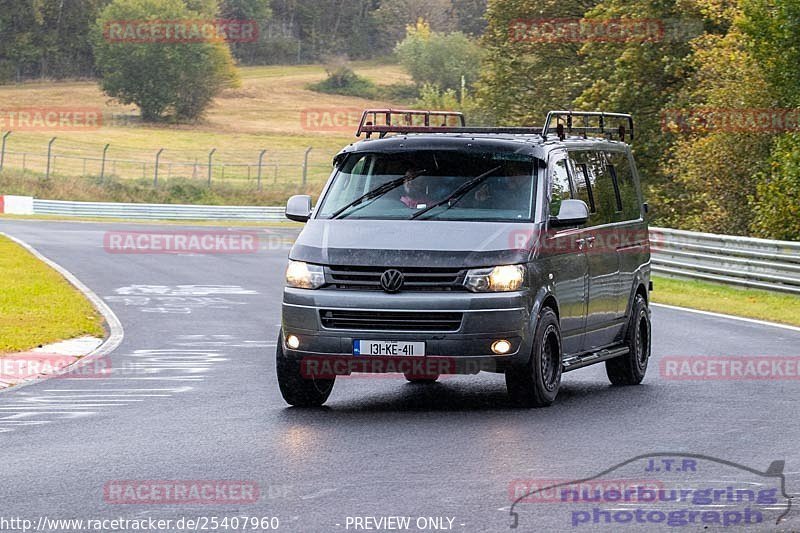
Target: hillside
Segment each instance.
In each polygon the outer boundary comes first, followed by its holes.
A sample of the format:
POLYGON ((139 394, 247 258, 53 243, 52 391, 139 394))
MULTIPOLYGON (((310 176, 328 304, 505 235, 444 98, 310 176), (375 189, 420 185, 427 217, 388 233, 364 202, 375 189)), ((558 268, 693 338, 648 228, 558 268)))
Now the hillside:
MULTIPOLYGON (((105 143, 110 144, 105 174, 126 188, 138 181, 140 185, 154 181, 155 155, 161 148, 165 149, 159 160, 159 184, 189 179, 203 187, 207 181, 209 151, 216 148, 212 162, 212 180, 215 187, 255 186, 259 151, 267 150, 262 169, 262 185, 269 196, 285 196, 287 190, 295 191, 302 181, 302 166, 305 150, 309 147, 308 189, 315 192, 328 174, 332 155, 353 138, 358 111, 366 107, 384 107, 390 103, 352 97, 323 94, 306 89, 307 85, 325 78, 324 66, 299 66, 247 67, 241 69, 242 86, 225 91, 215 101, 202 121, 192 125, 141 124, 135 106, 124 106, 109 100, 92 81, 29 83, 0 87, 0 101, 5 109, 102 109, 103 123, 101 127, 84 127, 71 131, 61 128, 39 131, 29 127, 13 132, 6 142, 5 169, 9 171, 2 181, 5 193, 28 192, 19 189, 23 167, 27 175, 41 175, 45 172, 48 141, 54 136, 52 170, 55 181, 74 182, 75 177, 100 175, 101 156, 105 143)), ((380 85, 408 82, 408 77, 399 66, 357 62, 353 68, 361 75, 380 85)), ((48 184, 52 195, 61 196, 56 184, 48 184)))

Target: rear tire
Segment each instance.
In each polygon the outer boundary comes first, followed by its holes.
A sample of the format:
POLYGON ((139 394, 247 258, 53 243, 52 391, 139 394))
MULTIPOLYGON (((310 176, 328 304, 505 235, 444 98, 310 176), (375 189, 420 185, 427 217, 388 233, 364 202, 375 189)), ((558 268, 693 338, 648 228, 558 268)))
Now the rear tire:
POLYGON ((304 377, 301 372, 301 359, 287 357, 283 349, 283 336, 282 331, 279 335, 276 351, 276 365, 279 388, 284 399, 288 404, 298 407, 318 407, 325 403, 331 392, 336 379, 317 379, 304 377))
POLYGON ((509 397, 515 405, 526 407, 546 407, 553 403, 559 391, 562 373, 562 347, 559 321, 555 312, 549 308, 545 308, 539 315, 535 333, 531 356, 525 365, 515 365, 508 368, 505 374, 509 397))
POLYGON ((646 300, 641 294, 637 294, 632 307, 632 314, 625 340, 625 345, 629 350, 628 354, 606 361, 606 371, 610 382, 614 385, 637 385, 641 383, 645 376, 651 352, 651 328, 650 315, 646 300))

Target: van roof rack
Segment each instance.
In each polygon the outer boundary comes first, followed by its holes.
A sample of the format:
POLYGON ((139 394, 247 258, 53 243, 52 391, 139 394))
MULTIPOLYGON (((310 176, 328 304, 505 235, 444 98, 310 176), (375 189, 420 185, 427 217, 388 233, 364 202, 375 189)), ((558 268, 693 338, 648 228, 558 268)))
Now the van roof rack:
POLYGON ((413 110, 391 109, 367 109, 363 113, 356 135, 358 137, 365 133, 368 139, 374 133, 378 133, 382 139, 389 133, 405 134, 410 133, 486 133, 541 134, 542 127, 467 127, 463 113, 452 111, 413 110))
POLYGON ((556 132, 560 139, 564 139, 567 134, 578 133, 585 137, 590 133, 597 133, 610 136, 619 135, 619 140, 624 141, 627 132, 630 140, 634 139, 634 122, 631 114, 599 112, 567 111, 550 111, 547 116, 545 124, 541 134, 546 139, 551 128, 553 119, 556 119, 556 132), (627 122, 628 126, 627 131, 624 125, 618 125, 616 130, 607 126, 606 119, 621 119, 627 122), (582 118, 583 125, 575 125, 574 118, 582 118), (596 127, 589 124, 592 118, 598 118, 596 127))
POLYGON ((544 127, 533 126, 527 127, 467 127, 463 113, 451 111, 414 110, 398 109, 368 109, 363 112, 356 135, 358 137, 365 133, 368 140, 375 132, 382 138, 391 133, 403 134, 414 133, 454 133, 539 135, 546 140, 551 128, 553 119, 556 120, 555 133, 563 140, 568 133, 581 133, 586 137, 588 133, 598 133, 608 135, 619 135, 620 140, 624 140, 626 133, 625 126, 621 125, 615 130, 606 127, 606 119, 627 119, 629 136, 633 140, 634 127, 631 115, 616 113, 568 111, 549 111, 544 127), (589 126, 589 120, 594 117, 599 118, 597 126, 589 126), (575 117, 583 119, 583 126, 575 125, 575 117))

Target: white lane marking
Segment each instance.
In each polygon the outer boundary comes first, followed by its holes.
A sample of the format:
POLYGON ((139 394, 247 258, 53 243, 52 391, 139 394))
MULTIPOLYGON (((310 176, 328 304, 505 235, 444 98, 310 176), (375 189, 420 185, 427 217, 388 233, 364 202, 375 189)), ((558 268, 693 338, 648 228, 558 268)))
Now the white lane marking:
MULTIPOLYGON (((186 392, 193 389, 190 387, 180 387, 176 388, 153 388, 131 389, 126 388, 118 389, 103 388, 95 389, 81 389, 81 391, 88 392, 161 392, 170 392, 177 393, 186 392)), ((63 392, 65 389, 45 389, 44 392, 63 392)))
POLYGON ((81 384, 76 388, 66 388, 53 387, 45 389, 39 394, 22 393, 11 397, 12 402, 0 404, 0 432, 5 433, 33 425, 39 426, 63 419, 93 416, 113 408, 149 401, 166 400, 176 395, 194 390, 193 386, 181 383, 170 387, 170 382, 202 382, 215 365, 229 360, 225 353, 214 349, 179 348, 143 349, 115 355, 111 370, 117 377, 70 377, 70 386, 81 379, 81 384), (157 381, 161 386, 150 387, 138 385, 142 380, 157 381), (36 424, 24 424, 21 420, 30 421, 35 418, 36 424), (118 382, 125 379, 125 385, 118 382))
POLYGON ((800 332, 800 327, 760 320, 719 313, 663 304, 652 303, 651 307, 658 307, 697 314, 738 321, 750 323, 758 325, 785 329, 796 332, 800 332))
MULTIPOLYGON (((200 382, 204 381, 204 376, 170 376, 138 377, 132 376, 130 377, 103 377, 103 381, 117 380, 128 381, 177 381, 200 382)), ((84 381, 86 378, 64 378, 65 380, 74 381, 84 381)))
POLYGON ((163 296, 200 296, 223 295, 254 295, 259 293, 253 290, 245 289, 239 286, 227 285, 179 285, 175 286, 157 285, 131 285, 116 289, 115 292, 120 295, 135 295, 146 296, 150 295, 163 296))
POLYGON ((61 394, 56 394, 51 397, 58 398, 128 398, 151 397, 173 397, 169 394, 73 394, 69 395, 61 394))
POLYGON ((242 295, 258 294, 256 292, 237 286, 192 286, 186 285, 174 286, 134 285, 115 289, 116 296, 106 296, 105 301, 133 307, 140 307, 141 312, 148 313, 173 314, 191 314, 194 309, 228 309, 236 305, 247 305, 247 302, 228 299, 207 294, 242 295))

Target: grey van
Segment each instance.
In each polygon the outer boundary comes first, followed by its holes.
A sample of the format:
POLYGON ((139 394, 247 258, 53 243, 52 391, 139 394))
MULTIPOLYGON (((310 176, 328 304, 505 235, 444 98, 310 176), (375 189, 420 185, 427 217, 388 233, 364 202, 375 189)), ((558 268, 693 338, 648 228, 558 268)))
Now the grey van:
POLYGON ((645 376, 650 354, 650 253, 646 215, 637 169, 625 138, 633 138, 634 124, 629 114, 552 111, 541 128, 468 128, 459 112, 365 110, 357 134, 366 138, 344 148, 334 159, 334 170, 313 209, 310 196, 294 196, 287 202, 286 217, 307 223, 290 252, 282 308, 282 326, 277 346, 277 377, 284 400, 294 406, 317 406, 327 401, 337 376, 360 372, 397 372, 416 384, 432 383, 443 374, 503 372, 512 403, 528 407, 549 406, 557 397, 563 372, 603 362, 612 385, 638 385, 645 376))

